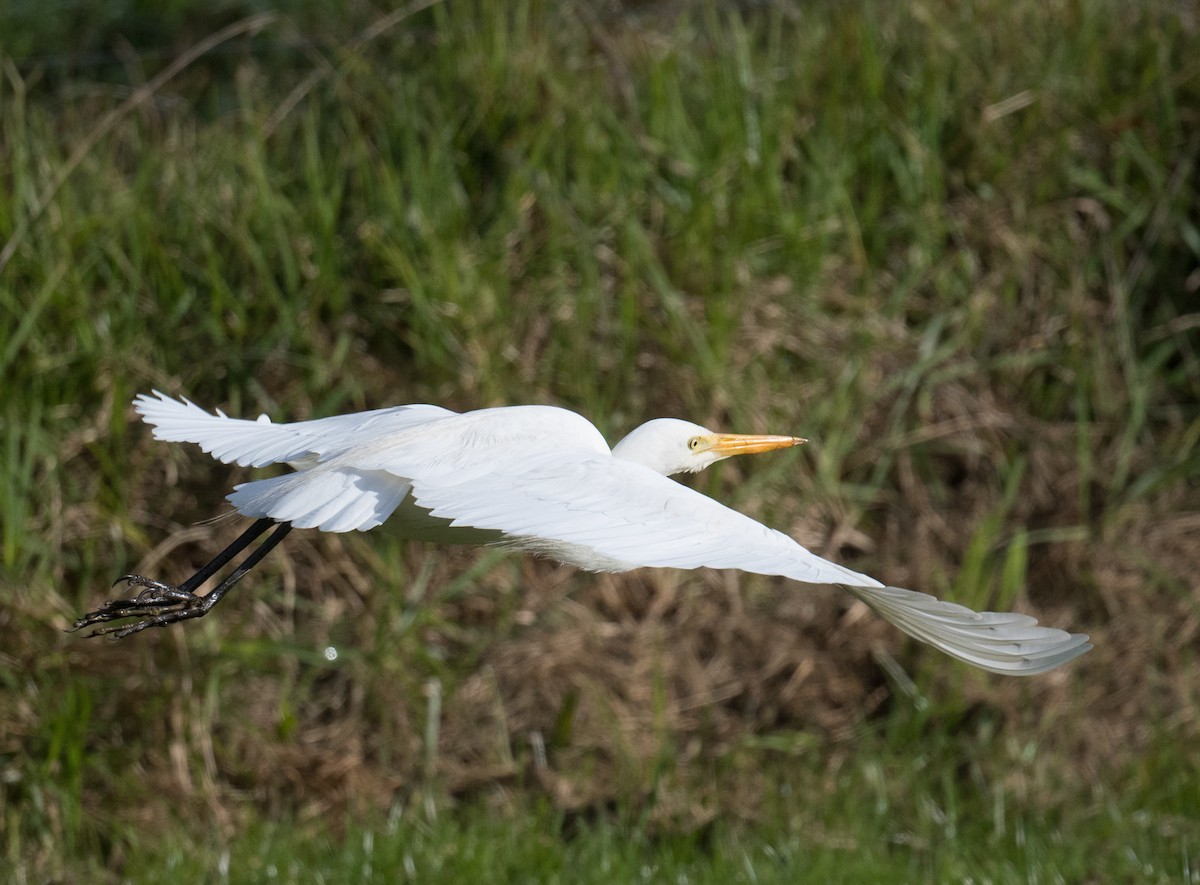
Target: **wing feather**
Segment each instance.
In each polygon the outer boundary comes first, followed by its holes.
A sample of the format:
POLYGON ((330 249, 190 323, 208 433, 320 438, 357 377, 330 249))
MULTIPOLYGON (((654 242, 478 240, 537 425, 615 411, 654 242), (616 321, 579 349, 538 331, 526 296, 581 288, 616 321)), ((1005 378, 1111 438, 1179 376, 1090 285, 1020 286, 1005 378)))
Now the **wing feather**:
POLYGON ((405 467, 402 456, 383 468, 411 477, 415 502, 454 524, 501 531, 512 545, 548 554, 586 568, 618 571, 637 567, 732 568, 809 582, 839 584, 909 635, 977 667, 994 672, 1030 676, 1050 670, 1090 650, 1088 636, 1037 625, 1035 618, 1015 613, 978 612, 913 591, 887 586, 815 555, 791 539, 707 497, 639 465, 598 454, 571 452, 530 456, 528 452, 497 452, 491 471, 458 484, 450 472, 425 483, 413 464, 405 467))
POLYGON ((282 522, 289 522, 298 528, 317 528, 328 532, 364 531, 377 527, 387 520, 401 503, 409 491, 408 483, 386 472, 326 469, 320 465, 312 469, 237 485, 228 499, 241 514, 255 518, 269 517, 282 522))
POLYGON ((1032 617, 1011 613, 976 612, 966 607, 912 591, 894 587, 872 588, 845 586, 847 590, 862 600, 877 613, 914 638, 934 646, 952 656, 992 672, 1019 675, 1035 675, 1054 668, 1092 649, 1086 635, 1069 633, 1055 628, 1038 626, 1032 617))
POLYGON ((875 580, 814 555, 791 538, 643 466, 598 452, 577 450, 530 453, 527 448, 512 446, 489 453, 488 471, 472 471, 465 479, 452 468, 426 472, 418 461, 398 450, 376 466, 412 482, 414 503, 454 525, 502 532, 509 544, 545 552, 560 544, 571 552, 564 560, 592 570, 626 570, 640 567, 735 568, 815 583, 850 583, 881 587, 875 580))
POLYGON ((152 395, 141 394, 134 401, 135 409, 154 430, 154 438, 166 441, 195 443, 219 461, 253 468, 276 463, 313 461, 400 432, 430 421, 457 414, 440 407, 422 404, 407 405, 301 422, 274 424, 265 415, 256 420, 229 418, 219 411, 214 415, 185 399, 176 400, 156 390, 152 395))

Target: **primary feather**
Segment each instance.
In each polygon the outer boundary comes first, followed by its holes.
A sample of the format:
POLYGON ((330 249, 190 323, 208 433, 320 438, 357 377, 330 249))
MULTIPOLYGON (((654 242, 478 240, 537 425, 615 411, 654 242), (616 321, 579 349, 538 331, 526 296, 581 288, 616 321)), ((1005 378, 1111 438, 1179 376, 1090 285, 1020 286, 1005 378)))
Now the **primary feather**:
POLYGON ((811 553, 793 539, 668 478, 665 474, 702 468, 722 456, 690 452, 707 429, 668 418, 647 423, 612 450, 592 424, 573 412, 548 406, 517 406, 458 414, 432 405, 412 405, 289 424, 231 419, 157 393, 137 398, 135 405, 159 439, 195 443, 221 461, 248 466, 289 463, 297 472, 237 485, 228 499, 241 514, 334 532, 370 529, 383 524, 404 537, 452 542, 504 544, 594 571, 625 571, 639 567, 732 568, 811 583, 841 585, 907 634, 987 671, 1029 675, 1051 669, 1089 650, 1087 637, 1037 625, 1033 618, 1014 614, 981 613, 916 592, 891 587, 811 553))
POLYGON ((155 428, 154 435, 158 440, 195 443, 219 461, 250 467, 261 467, 277 463, 306 463, 333 452, 456 413, 440 407, 424 404, 408 405, 288 424, 273 424, 265 414, 254 420, 229 418, 220 412, 211 414, 185 399, 176 400, 156 390, 153 396, 142 394, 135 398, 134 406, 145 422, 155 428))

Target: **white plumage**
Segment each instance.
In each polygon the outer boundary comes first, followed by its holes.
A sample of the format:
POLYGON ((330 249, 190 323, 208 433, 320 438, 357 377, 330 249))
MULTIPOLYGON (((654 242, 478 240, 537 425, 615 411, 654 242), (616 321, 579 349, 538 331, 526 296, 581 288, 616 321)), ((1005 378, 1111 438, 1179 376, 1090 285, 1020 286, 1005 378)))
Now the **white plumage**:
POLYGON ((400 536, 453 543, 500 544, 538 553, 588 570, 619 572, 641 567, 732 568, 805 582, 842 586, 909 635, 966 662, 993 672, 1029 675, 1053 668, 1091 649, 1086 636, 1036 625, 1034 618, 1016 614, 981 613, 919 593, 892 587, 815 555, 791 538, 668 478, 670 474, 699 470, 730 455, 796 445, 800 438, 721 435, 691 423, 663 418, 642 425, 611 450, 593 424, 573 412, 548 406, 521 406, 456 413, 432 405, 412 405, 289 424, 227 418, 157 392, 136 398, 136 408, 160 440, 193 442, 222 462, 254 467, 287 462, 296 472, 237 485, 228 499, 241 514, 332 532, 372 529, 383 524, 400 536))

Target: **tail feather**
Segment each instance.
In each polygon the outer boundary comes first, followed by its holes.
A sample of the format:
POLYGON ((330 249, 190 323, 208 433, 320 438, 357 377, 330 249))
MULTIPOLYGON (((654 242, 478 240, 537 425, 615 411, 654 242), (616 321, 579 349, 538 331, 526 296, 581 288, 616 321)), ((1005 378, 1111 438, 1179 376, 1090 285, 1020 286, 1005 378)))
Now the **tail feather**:
POLYGON ((1034 618, 1016 613, 976 612, 966 607, 912 591, 894 587, 876 588, 845 586, 846 590, 860 599, 878 614, 914 638, 931 645, 958 659, 992 672, 1015 675, 1033 675, 1050 670, 1087 652, 1092 646, 1085 634, 1071 634, 1055 628, 1039 626, 1034 618))

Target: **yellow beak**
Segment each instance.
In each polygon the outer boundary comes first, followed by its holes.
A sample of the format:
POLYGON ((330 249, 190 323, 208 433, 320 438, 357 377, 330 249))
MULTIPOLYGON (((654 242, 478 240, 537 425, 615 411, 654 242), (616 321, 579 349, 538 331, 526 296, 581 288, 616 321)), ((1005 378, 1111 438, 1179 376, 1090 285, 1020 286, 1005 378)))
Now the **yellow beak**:
POLYGON ((714 434, 709 449, 724 457, 746 454, 760 453, 799 445, 808 441, 804 438, 788 436, 770 435, 714 434))

